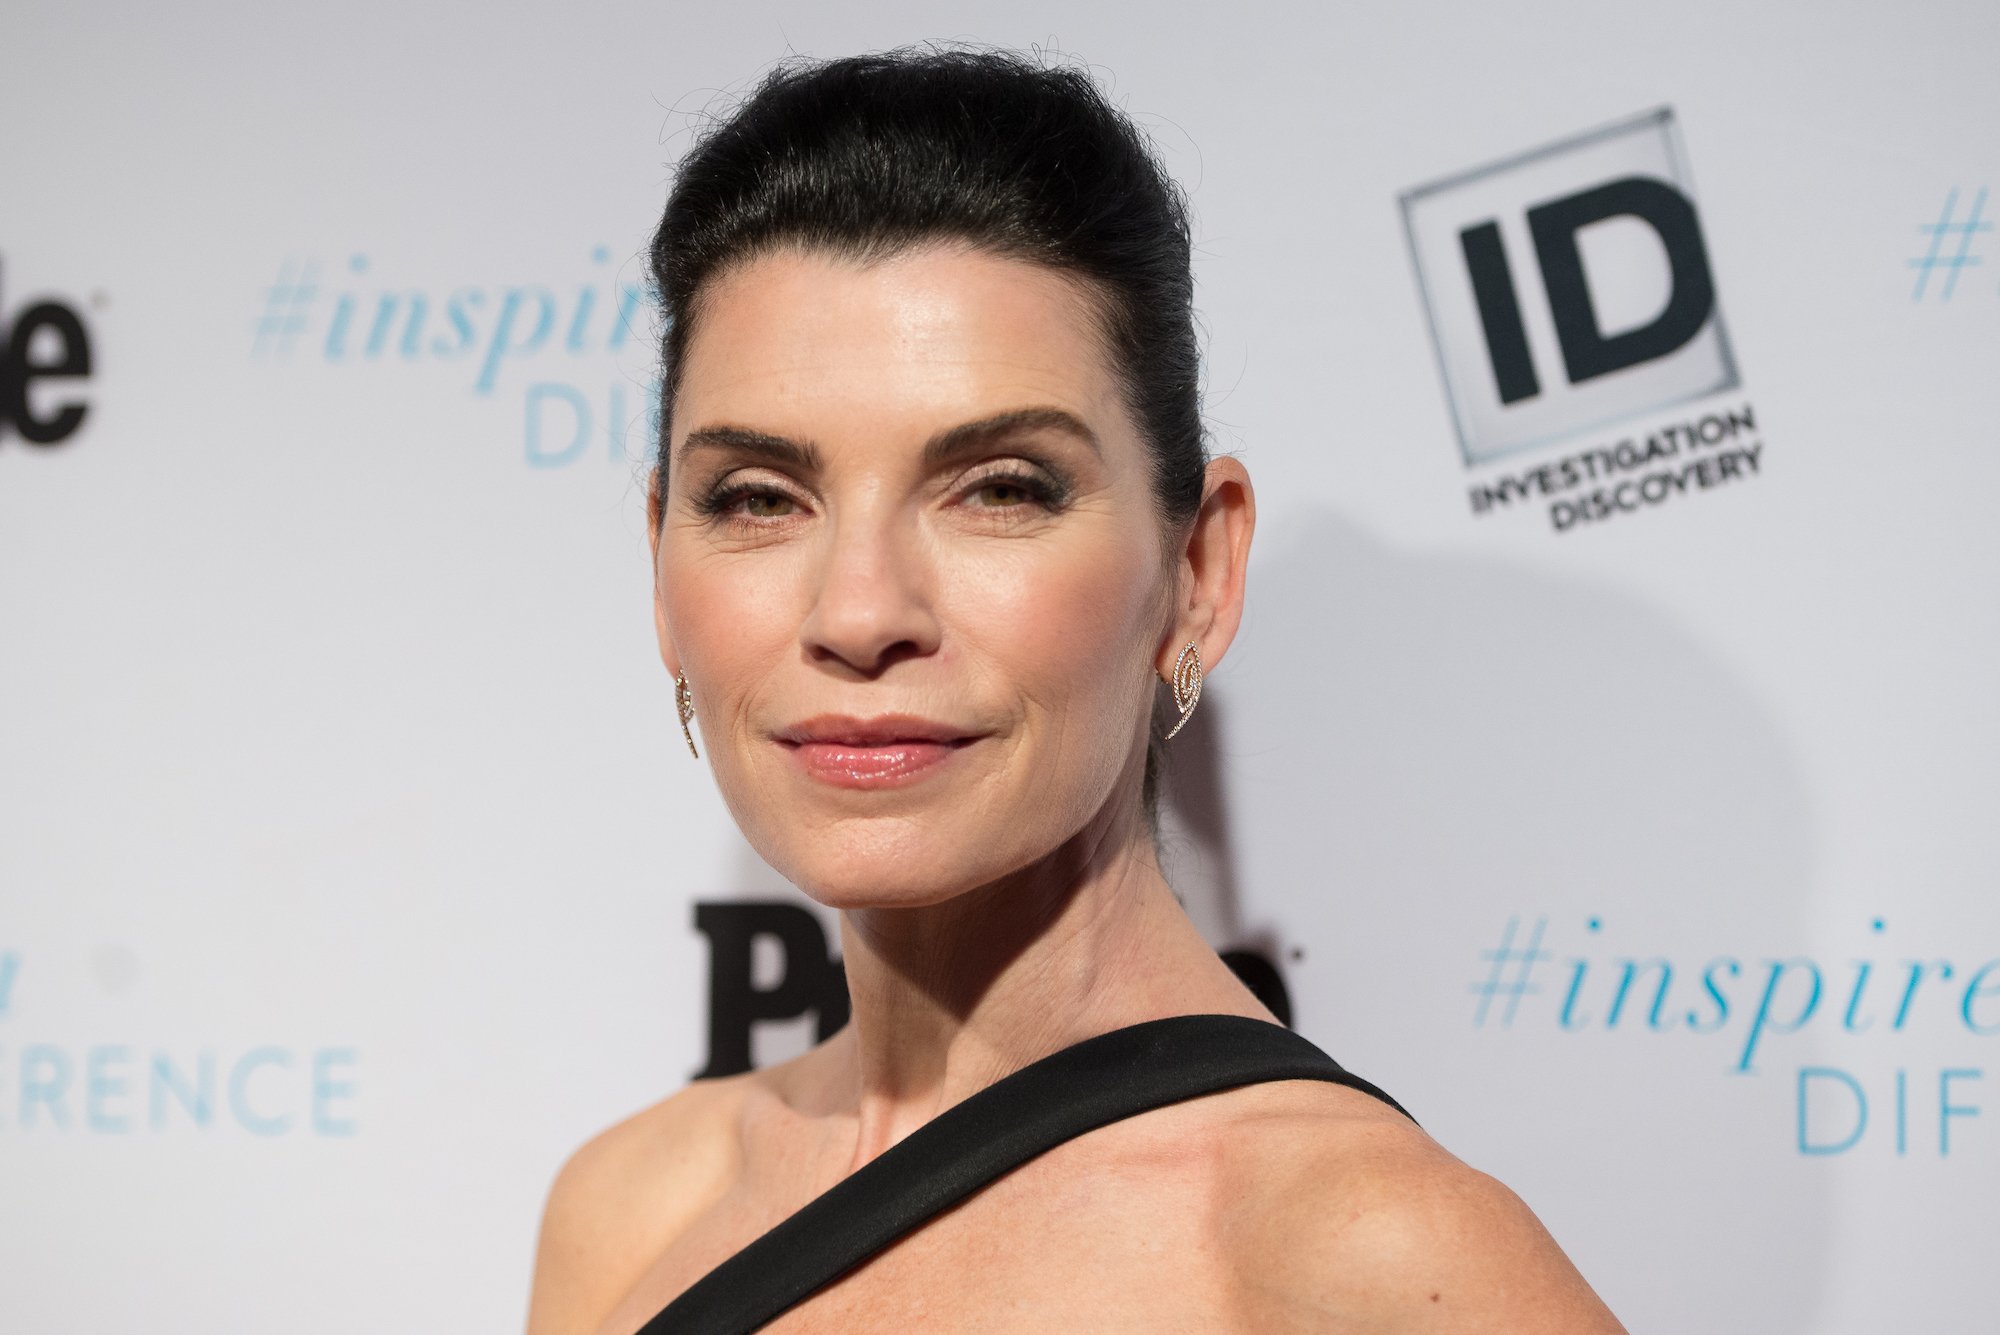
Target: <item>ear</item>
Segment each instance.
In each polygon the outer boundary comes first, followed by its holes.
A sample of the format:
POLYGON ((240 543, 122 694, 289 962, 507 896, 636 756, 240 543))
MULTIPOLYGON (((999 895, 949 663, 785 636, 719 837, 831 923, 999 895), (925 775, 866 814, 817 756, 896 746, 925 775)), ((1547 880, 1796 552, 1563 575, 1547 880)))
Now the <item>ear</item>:
POLYGON ((652 601, 657 640, 661 659, 670 676, 678 677, 681 669, 667 621, 664 603, 664 582, 660 560, 663 499, 658 493, 659 475, 656 468, 650 483, 647 506, 648 547, 652 565, 652 601))
POLYGON ((1180 553, 1177 603, 1168 641, 1160 647, 1155 667, 1163 678, 1169 676, 1182 647, 1192 639, 1206 671, 1221 663, 1236 634, 1241 621, 1250 546, 1255 525, 1255 499, 1248 472, 1236 458, 1220 457, 1206 464, 1203 498, 1180 553))

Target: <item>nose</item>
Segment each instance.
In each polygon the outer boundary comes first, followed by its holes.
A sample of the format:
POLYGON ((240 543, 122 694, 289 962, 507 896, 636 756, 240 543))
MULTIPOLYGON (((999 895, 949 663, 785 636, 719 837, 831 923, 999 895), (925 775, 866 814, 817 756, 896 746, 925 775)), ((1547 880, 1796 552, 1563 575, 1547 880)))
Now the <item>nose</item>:
POLYGON ((927 655, 938 650, 940 627, 932 599, 935 585, 931 556, 916 526, 893 515, 850 512, 831 525, 812 604, 801 628, 801 644, 810 659, 862 678, 877 677, 898 661, 927 655))

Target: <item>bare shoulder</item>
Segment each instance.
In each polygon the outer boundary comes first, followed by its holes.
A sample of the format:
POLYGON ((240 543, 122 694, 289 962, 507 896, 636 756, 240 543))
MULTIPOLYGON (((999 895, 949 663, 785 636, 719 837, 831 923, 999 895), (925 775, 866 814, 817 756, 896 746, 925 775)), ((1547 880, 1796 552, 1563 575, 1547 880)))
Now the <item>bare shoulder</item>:
POLYGON ((755 1084, 752 1076, 698 1082, 595 1135, 570 1156, 555 1176, 542 1217, 527 1329, 529 1335, 566 1335, 593 1331, 639 1274, 729 1184, 740 1150, 736 1130, 742 1105, 755 1084))
POLYGON ((1285 1325, 1409 1332, 1621 1332, 1622 1328, 1525 1203, 1501 1182, 1462 1163, 1413 1123, 1379 1102, 1343 1089, 1302 1090, 1294 1084, 1245 1139, 1243 1206, 1231 1232, 1245 1245, 1243 1273, 1254 1300, 1286 1314, 1285 1325))

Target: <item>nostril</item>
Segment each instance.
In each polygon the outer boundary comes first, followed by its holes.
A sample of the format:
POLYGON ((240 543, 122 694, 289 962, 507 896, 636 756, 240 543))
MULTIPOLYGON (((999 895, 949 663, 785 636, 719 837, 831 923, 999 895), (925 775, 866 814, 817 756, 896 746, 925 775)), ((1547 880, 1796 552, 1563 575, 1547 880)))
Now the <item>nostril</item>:
POLYGON ((854 644, 844 645, 823 641, 807 643, 808 658, 821 663, 837 663, 865 676, 874 678, 900 662, 923 657, 927 651, 915 640, 901 639, 877 648, 869 648, 854 644))

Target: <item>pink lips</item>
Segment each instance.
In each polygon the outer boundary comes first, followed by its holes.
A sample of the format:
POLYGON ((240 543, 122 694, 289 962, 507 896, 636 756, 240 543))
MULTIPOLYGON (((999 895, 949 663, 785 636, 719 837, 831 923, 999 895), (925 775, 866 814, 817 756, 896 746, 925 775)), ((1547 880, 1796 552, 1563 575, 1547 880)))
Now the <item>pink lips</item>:
POLYGON ((903 785, 931 772, 979 736, 951 726, 909 715, 883 715, 868 719, 826 715, 810 719, 777 733, 776 740, 786 748, 807 776, 836 786, 859 789, 875 789, 903 785))

